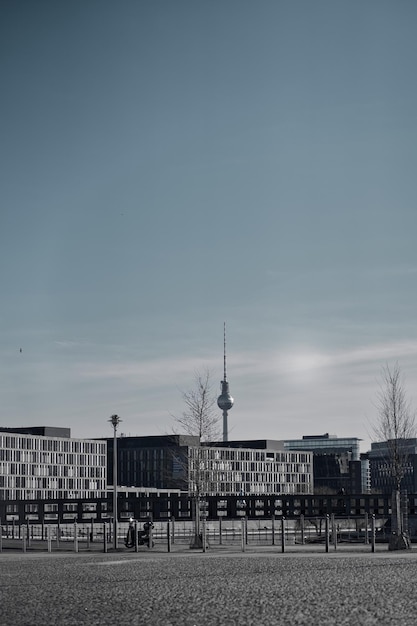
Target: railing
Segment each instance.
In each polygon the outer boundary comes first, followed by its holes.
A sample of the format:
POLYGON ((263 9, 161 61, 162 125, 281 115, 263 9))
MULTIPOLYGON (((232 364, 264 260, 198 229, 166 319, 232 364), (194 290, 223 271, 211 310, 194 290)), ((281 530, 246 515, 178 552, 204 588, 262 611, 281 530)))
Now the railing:
MULTIPOLYGON (((389 540, 390 532, 385 526, 387 519, 366 514, 361 517, 339 517, 326 515, 321 517, 306 517, 302 515, 297 519, 277 519, 273 517, 269 520, 251 520, 245 517, 237 519, 209 521, 202 519, 200 525, 200 542, 195 547, 195 524, 189 521, 171 519, 167 521, 154 522, 150 548, 155 544, 157 549, 170 552, 174 549, 180 550, 188 547, 213 548, 245 549, 250 547, 263 548, 270 546, 280 546, 283 552, 288 546, 320 547, 327 552, 330 546, 369 544, 374 551, 375 543, 389 540)), ((50 552, 63 551, 108 551, 113 544, 113 525, 109 523, 99 523, 79 524, 75 522, 70 524, 0 524, 0 551, 7 549, 27 551, 41 550, 50 552)), ((118 534, 117 543, 118 549, 125 549, 125 542, 129 526, 129 521, 118 524, 118 534)), ((142 530, 142 521, 135 522, 135 530, 142 530)), ((138 552, 138 545, 134 545, 134 549, 138 552)))
MULTIPOLYGON (((339 517, 358 517, 366 514, 387 517, 392 513, 391 495, 385 494, 378 495, 359 494, 355 495, 319 495, 300 496, 292 495, 208 496, 203 499, 201 507, 207 520, 236 519, 245 517, 256 520, 266 520, 274 516, 298 519, 301 515, 312 518, 327 515, 335 515, 339 517)), ((26 523, 50 524, 89 523, 104 523, 112 517, 112 497, 100 499, 90 500, 6 501, 0 501, 0 522, 20 525, 26 523)), ((192 498, 184 494, 159 495, 155 494, 134 496, 120 492, 118 499, 118 513, 120 522, 128 521, 130 517, 137 519, 149 517, 156 521, 169 519, 173 517, 178 520, 192 521, 192 498)), ((417 516, 417 495, 409 494, 405 499, 408 516, 417 516)))

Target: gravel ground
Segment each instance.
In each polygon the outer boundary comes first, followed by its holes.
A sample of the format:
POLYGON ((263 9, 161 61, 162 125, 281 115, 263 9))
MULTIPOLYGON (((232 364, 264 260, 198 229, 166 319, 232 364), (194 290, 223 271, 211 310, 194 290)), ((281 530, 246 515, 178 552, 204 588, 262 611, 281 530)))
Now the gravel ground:
POLYGON ((104 625, 197 626, 232 625, 363 625, 415 625, 417 620, 417 601, 415 590, 417 559, 412 550, 405 553, 341 554, 224 553, 220 555, 206 553, 172 554, 163 553, 63 554, 0 554, 0 626, 104 625))

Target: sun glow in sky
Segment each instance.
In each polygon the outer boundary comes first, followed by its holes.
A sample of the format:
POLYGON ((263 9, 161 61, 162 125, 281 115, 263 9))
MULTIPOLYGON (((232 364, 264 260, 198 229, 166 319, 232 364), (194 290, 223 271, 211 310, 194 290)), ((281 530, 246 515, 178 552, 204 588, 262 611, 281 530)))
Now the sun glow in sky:
POLYGON ((417 401, 417 255, 416 250, 417 88, 415 79, 417 5, 414 0, 390 1, 276 0, 158 0, 71 0, 3 0, 0 7, 1 82, 0 341, 0 387, 4 426, 44 424, 71 427, 74 437, 111 436, 107 418, 118 412, 126 434, 163 434, 170 430, 170 414, 182 412, 181 391, 192 387, 195 370, 210 369, 216 396, 223 373, 223 321, 227 323, 228 379, 235 404, 229 414, 230 437, 281 439, 324 433, 361 437, 367 448, 381 366, 398 361, 405 375, 410 399, 417 401))

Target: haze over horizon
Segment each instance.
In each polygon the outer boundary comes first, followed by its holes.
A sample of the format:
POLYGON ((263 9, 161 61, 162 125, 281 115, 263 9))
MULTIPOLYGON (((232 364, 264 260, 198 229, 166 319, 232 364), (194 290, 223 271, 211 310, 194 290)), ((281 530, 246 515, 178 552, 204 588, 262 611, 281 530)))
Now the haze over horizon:
POLYGON ((369 447, 381 366, 398 362, 405 376, 408 398, 417 407, 417 262, 416 253, 417 89, 415 80, 417 4, 412 1, 257 0, 98 1, 3 0, 0 9, 2 108, 0 255, 2 302, 0 309, 0 384, 4 426, 54 425, 71 428, 73 437, 112 436, 108 419, 113 412, 122 416, 121 433, 140 435, 164 434, 172 429, 171 415, 183 412, 181 392, 193 387, 195 370, 210 370, 216 397, 223 374, 223 322, 227 325, 228 378, 235 403, 229 414, 229 439, 290 439, 322 433, 363 438, 362 451, 369 447))

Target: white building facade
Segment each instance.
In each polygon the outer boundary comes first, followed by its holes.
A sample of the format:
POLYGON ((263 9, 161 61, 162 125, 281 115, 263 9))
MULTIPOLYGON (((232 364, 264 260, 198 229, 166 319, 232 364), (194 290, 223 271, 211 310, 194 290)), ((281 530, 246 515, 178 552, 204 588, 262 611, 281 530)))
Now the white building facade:
POLYGON ((68 498, 101 498, 106 496, 106 479, 107 445, 104 440, 88 440, 65 437, 43 436, 0 431, 0 500, 42 500, 68 498))
POLYGON ((313 452, 223 447, 190 447, 188 460, 189 492, 204 495, 224 495, 313 494, 313 452))

